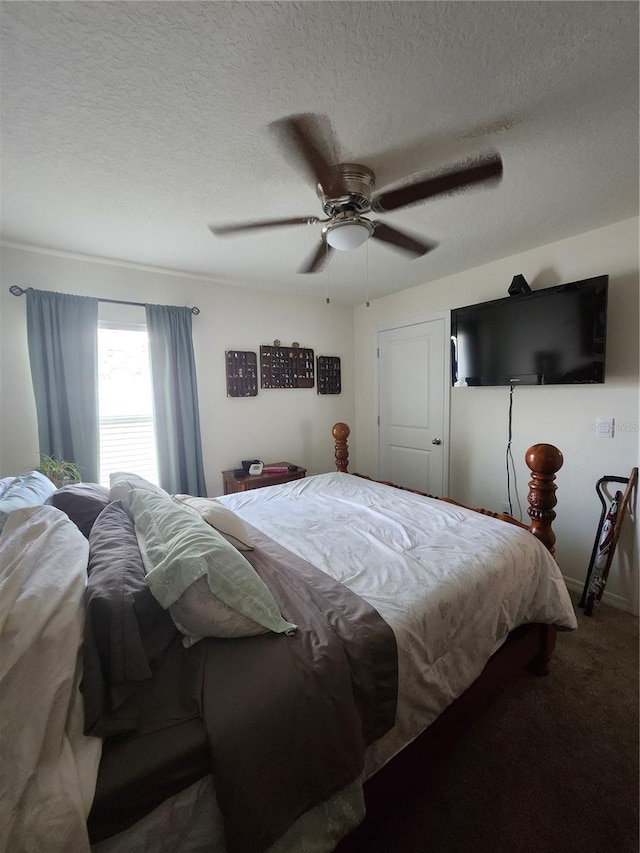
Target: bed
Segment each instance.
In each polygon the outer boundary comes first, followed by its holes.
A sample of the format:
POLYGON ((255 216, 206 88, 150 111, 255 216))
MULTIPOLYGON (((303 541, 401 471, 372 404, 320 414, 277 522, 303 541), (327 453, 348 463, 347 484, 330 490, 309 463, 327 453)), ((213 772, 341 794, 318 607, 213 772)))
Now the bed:
POLYGON ((24 738, 9 756, 16 783, 0 817, 9 830, 5 849, 70 849, 109 853, 163 850, 244 853, 333 850, 366 817, 366 805, 389 774, 409 773, 460 732, 503 684, 524 668, 547 673, 556 631, 576 628, 574 611, 553 553, 554 479, 563 457, 551 445, 535 445, 525 455, 531 474, 528 524, 348 473, 347 425, 334 425, 336 472, 206 501, 163 493, 128 474, 107 493, 95 484, 57 490, 39 504, 8 513, 0 541, 2 577, 2 643, 12 650, 9 663, 0 670, 2 717, 16 721, 0 730, 3 754, 25 718, 38 736, 38 746, 24 753, 24 738), (239 603, 222 587, 248 566, 252 574, 239 603), (205 551, 214 540, 225 570, 214 580, 205 551), (223 636, 209 636, 205 624, 215 603, 215 624, 231 626, 223 636), (43 770, 43 747, 51 752, 43 770))

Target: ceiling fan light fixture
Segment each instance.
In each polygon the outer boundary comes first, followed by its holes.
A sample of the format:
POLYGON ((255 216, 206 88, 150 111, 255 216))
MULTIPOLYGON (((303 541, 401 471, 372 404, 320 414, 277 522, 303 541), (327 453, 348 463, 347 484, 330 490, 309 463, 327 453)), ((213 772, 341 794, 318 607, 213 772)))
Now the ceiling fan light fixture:
POLYGON ((326 241, 332 248, 344 251, 353 250, 364 244, 371 235, 373 231, 373 225, 369 221, 359 217, 352 217, 347 219, 334 221, 325 226, 324 232, 326 241))

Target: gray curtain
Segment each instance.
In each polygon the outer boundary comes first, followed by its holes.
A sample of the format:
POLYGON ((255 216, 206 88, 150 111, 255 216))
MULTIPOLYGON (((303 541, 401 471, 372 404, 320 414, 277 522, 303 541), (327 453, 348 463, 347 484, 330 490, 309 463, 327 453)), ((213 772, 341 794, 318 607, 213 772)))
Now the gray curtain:
POLYGON ((158 457, 158 468, 161 487, 172 494, 183 493, 198 496, 207 496, 203 468, 196 374, 192 340, 192 313, 190 308, 170 306, 145 305, 148 334, 158 457))
POLYGON ((98 299, 64 294, 26 288, 28 347, 37 414, 40 452, 61 459, 75 463, 81 471, 84 481, 98 482, 99 468, 98 362, 97 351, 98 299))

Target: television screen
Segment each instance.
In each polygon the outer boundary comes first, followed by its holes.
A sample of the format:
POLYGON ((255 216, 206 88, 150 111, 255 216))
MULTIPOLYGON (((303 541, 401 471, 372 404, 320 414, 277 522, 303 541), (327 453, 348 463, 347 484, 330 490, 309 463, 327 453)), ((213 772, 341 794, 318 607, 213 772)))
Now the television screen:
POLYGON ((606 323, 608 276, 605 275, 452 310, 452 384, 459 386, 488 386, 522 384, 580 384, 603 383, 605 379, 606 323))

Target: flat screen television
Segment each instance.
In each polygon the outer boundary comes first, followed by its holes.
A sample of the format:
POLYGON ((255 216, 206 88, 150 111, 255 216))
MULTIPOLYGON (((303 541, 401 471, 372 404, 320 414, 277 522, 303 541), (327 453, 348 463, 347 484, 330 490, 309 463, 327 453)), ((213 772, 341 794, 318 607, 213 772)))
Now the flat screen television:
POLYGON ((460 386, 475 386, 577 384, 603 383, 605 378, 606 327, 608 275, 596 277, 452 310, 452 384, 460 386))

